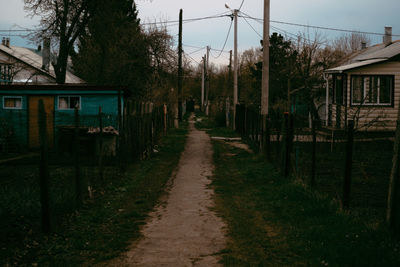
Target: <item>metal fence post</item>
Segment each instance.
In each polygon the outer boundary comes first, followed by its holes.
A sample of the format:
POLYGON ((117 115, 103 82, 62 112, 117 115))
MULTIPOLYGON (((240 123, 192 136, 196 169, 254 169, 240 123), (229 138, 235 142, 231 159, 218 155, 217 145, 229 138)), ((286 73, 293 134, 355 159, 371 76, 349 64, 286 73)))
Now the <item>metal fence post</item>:
POLYGON ((42 230, 45 234, 51 231, 50 221, 49 194, 49 180, 48 157, 48 149, 47 130, 47 126, 46 113, 44 108, 44 104, 41 98, 38 105, 39 115, 39 129, 40 147, 41 153, 39 169, 40 175, 40 193, 42 220, 42 230))
POLYGON ((353 144, 354 122, 353 120, 349 120, 348 123, 347 134, 346 153, 345 160, 346 158, 345 165, 344 183, 343 186, 343 197, 342 206, 345 210, 349 208, 350 196, 351 184, 352 166, 353 144))

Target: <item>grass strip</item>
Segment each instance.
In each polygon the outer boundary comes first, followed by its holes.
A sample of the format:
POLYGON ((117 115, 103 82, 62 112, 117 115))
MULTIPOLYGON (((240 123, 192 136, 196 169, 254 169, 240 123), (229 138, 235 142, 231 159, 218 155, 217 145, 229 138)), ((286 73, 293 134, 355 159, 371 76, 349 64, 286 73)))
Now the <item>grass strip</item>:
POLYGON ((187 133, 187 122, 182 128, 171 130, 167 136, 163 137, 161 143, 158 147, 159 152, 152 155, 150 159, 138 162, 129 166, 125 173, 96 193, 96 199, 92 202, 86 202, 77 212, 63 218, 60 223, 50 235, 44 236, 39 233, 29 233, 26 238, 12 254, 3 255, 0 264, 8 265, 51 266, 88 266, 117 257, 124 252, 134 239, 140 237, 140 226, 144 224, 148 213, 152 210, 165 190, 165 186, 177 165, 182 151, 183 151, 187 133))
POLYGON ((213 141, 215 169, 213 179, 213 184, 216 194, 216 209, 219 215, 223 217, 227 224, 228 240, 227 248, 223 251, 223 264, 227 266, 400 266, 399 243, 393 240, 385 227, 372 228, 350 215, 340 210, 337 202, 331 200, 328 196, 314 192, 306 188, 299 182, 281 177, 277 171, 259 155, 252 154, 219 141, 213 141))

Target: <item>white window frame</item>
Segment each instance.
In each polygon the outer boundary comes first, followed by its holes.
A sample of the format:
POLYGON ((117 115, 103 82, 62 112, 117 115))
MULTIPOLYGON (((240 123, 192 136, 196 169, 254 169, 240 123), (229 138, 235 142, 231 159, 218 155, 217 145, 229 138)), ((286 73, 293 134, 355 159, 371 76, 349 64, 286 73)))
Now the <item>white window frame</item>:
POLYGON ((23 97, 21 96, 3 96, 3 109, 8 109, 19 110, 23 109, 23 97), (21 107, 6 107, 5 104, 5 99, 20 99, 21 101, 21 107))
POLYGON ((70 107, 64 108, 60 108, 60 97, 61 97, 65 98, 68 97, 68 105, 69 107, 70 99, 69 98, 72 97, 78 97, 79 99, 79 109, 77 110, 81 110, 82 106, 81 96, 77 95, 61 95, 57 97, 57 106, 58 110, 74 110, 74 108, 68 108, 70 107))
POLYGON ((351 105, 356 106, 362 105, 365 106, 392 106, 393 104, 393 96, 394 84, 394 80, 392 75, 352 75, 351 78, 351 105), (386 76, 391 77, 391 85, 390 98, 389 103, 380 103, 381 83, 381 77, 383 77, 386 76), (361 77, 363 86, 362 91, 362 99, 360 103, 354 101, 353 93, 354 87, 353 78, 355 77, 361 77), (371 91, 370 85, 371 87, 371 78, 373 77, 377 77, 377 100, 374 104, 374 102, 366 102, 366 98, 368 93, 367 88, 371 91), (366 78, 367 77, 369 78, 368 83, 366 78))

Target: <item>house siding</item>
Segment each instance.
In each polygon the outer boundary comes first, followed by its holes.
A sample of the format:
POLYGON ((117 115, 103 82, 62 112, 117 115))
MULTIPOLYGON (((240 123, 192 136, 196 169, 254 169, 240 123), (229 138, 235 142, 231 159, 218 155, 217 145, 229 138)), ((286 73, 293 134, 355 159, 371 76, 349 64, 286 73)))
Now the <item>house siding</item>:
MULTIPOLYGON (((357 128, 369 131, 394 131, 396 128, 397 113, 398 113, 400 97, 400 62, 386 62, 384 63, 376 64, 346 72, 347 76, 346 100, 347 112, 347 120, 354 118, 354 113, 359 113, 356 117, 357 128), (355 106, 351 106, 351 79, 352 75, 394 75, 394 83, 393 106, 365 106, 359 107, 355 106)), ((336 113, 337 105, 333 104, 332 107, 332 124, 336 125, 336 113)), ((341 107, 341 126, 343 126, 345 117, 344 106, 341 107)))
POLYGON ((27 97, 23 95, 9 94, 1 94, 0 101, 1 101, 0 112, 0 135, 6 134, 4 135, 12 134, 14 141, 22 146, 26 146, 28 141, 27 137, 28 135, 28 124, 27 101, 27 97), (22 96, 22 109, 3 109, 3 96, 22 96), (9 131, 7 133, 3 131, 9 131))
POLYGON ((13 78, 14 82, 26 82, 27 79, 31 80, 32 83, 55 83, 55 79, 41 73, 34 68, 11 57, 4 53, 5 52, 0 51, 0 60, 12 63, 14 66, 14 71, 15 73, 13 78))
MULTIPOLYGON (((81 100, 81 106, 79 111, 80 115, 80 125, 85 126, 91 126, 98 127, 99 123, 99 107, 102 107, 102 114, 103 126, 109 126, 118 127, 118 90, 112 90, 33 90, 23 89, 21 90, 0 90, 0 97, 1 101, 0 112, 0 140, 2 132, 7 129, 12 129, 17 145, 23 147, 28 147, 28 123, 29 109, 28 104, 29 96, 54 96, 54 130, 55 142, 57 142, 59 126, 74 125, 74 110, 60 110, 58 107, 58 96, 80 96, 81 100), (22 109, 3 109, 3 96, 22 96, 22 109)), ((123 105, 123 99, 121 95, 121 109, 123 105)))

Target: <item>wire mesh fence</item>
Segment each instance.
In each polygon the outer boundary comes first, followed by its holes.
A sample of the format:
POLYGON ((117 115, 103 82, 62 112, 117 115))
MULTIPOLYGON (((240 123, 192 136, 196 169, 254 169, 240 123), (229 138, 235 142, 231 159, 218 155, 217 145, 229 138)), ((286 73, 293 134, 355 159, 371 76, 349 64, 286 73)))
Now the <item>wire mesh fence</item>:
MULTIPOLYGON (((323 126, 320 121, 313 121, 307 116, 286 113, 271 116, 268 121, 270 135, 266 138, 270 141, 266 154, 270 156, 271 162, 281 173, 283 177, 295 177, 300 181, 318 191, 329 196, 343 207, 348 208, 354 213, 358 214, 364 218, 365 222, 375 226, 385 220, 385 214, 387 206, 387 199, 393 152, 394 133, 386 132, 370 132, 354 130, 350 121, 345 129, 323 126)), ((237 105, 237 130, 242 136, 246 140, 256 148, 260 147, 263 134, 260 114, 257 108, 237 105)))
POLYGON ((32 136, 26 137, 31 148, 9 149, 19 143, 12 121, 2 118, 1 136, 3 143, 0 161, 0 227, 1 235, 7 240, 18 239, 20 234, 26 234, 27 230, 39 231, 41 229, 46 232, 58 225, 58 221, 66 214, 70 213, 77 209, 82 202, 88 201, 95 202, 97 197, 101 197, 103 189, 106 185, 120 179, 121 175, 128 164, 136 160, 150 156, 161 137, 173 124, 169 108, 165 105, 157 106, 151 103, 138 103, 127 101, 123 110, 119 115, 107 114, 102 112, 100 107, 98 114, 90 115, 81 115, 79 110, 65 114, 51 117, 43 111, 38 112, 37 125, 34 129, 27 129, 32 136))

